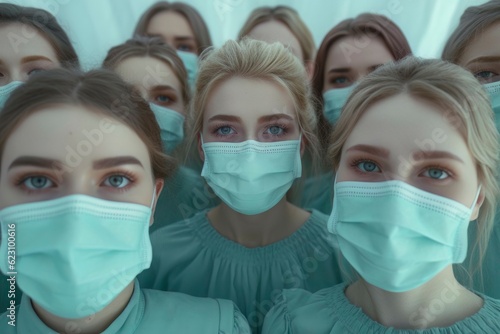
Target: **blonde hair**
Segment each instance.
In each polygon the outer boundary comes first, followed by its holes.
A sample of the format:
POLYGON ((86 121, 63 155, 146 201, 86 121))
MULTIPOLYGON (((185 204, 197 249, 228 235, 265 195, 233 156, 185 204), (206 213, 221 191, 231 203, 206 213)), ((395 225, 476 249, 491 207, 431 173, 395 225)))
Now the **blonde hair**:
POLYGON ((183 105, 185 110, 187 110, 190 98, 190 90, 187 78, 187 73, 183 63, 173 48, 167 44, 163 42, 161 38, 157 37, 136 36, 135 38, 127 40, 125 43, 118 45, 110 49, 102 65, 105 68, 113 70, 123 61, 128 58, 135 57, 150 57, 155 58, 165 63, 170 66, 181 85, 181 92, 184 104, 183 105))
POLYGON ((201 132, 203 124, 203 115, 208 98, 211 92, 216 85, 233 77, 238 77, 254 79, 264 79, 276 83, 285 89, 289 93, 294 105, 298 123, 303 139, 307 143, 306 147, 313 158, 317 158, 318 154, 317 148, 319 144, 315 132, 317 119, 311 101, 310 89, 307 82, 305 70, 298 59, 294 56, 282 45, 278 43, 269 44, 261 41, 245 38, 238 42, 229 40, 221 48, 208 53, 200 64, 194 95, 189 113, 189 120, 191 132, 191 143, 197 142, 197 135, 201 132))
POLYGON ((147 9, 143 14, 139 20, 134 31, 133 35, 147 35, 147 28, 152 18, 158 13, 170 11, 175 12, 185 17, 193 30, 196 41, 198 47, 197 54, 201 54, 205 49, 212 46, 212 42, 207 25, 197 10, 193 7, 185 3, 179 2, 175 2, 171 3, 166 1, 159 1, 147 9))
POLYGON ((461 18, 458 26, 449 38, 443 50, 442 59, 455 63, 459 63, 461 56, 470 43, 480 34, 496 23, 500 22, 500 0, 492 0, 479 6, 472 6, 466 9, 461 18))
POLYGON ((494 116, 487 94, 473 75, 456 65, 440 60, 432 59, 424 60, 412 57, 408 57, 399 62, 387 64, 364 78, 355 89, 349 98, 332 133, 328 156, 335 169, 339 166, 342 149, 353 129, 365 111, 376 102, 400 94, 408 94, 433 103, 446 112, 447 119, 462 132, 471 153, 475 161, 478 172, 478 178, 485 196, 477 221, 478 227, 478 233, 473 248, 473 253, 477 254, 480 260, 475 268, 469 268, 469 274, 481 269, 481 264, 493 226, 499 187, 496 177, 498 167, 499 151, 498 133, 495 127, 494 116))
POLYGON ((295 10, 287 6, 281 6, 271 7, 260 7, 255 9, 250 15, 238 34, 238 40, 240 40, 247 35, 258 25, 262 23, 274 20, 285 24, 292 33, 299 41, 304 57, 304 62, 310 62, 314 61, 316 49, 312 34, 304 22, 295 10))

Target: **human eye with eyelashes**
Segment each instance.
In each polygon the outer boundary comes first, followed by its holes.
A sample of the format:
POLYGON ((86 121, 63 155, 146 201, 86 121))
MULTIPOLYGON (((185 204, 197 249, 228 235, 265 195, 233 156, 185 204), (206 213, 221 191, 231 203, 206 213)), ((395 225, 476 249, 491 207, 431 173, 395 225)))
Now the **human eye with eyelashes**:
POLYGON ((122 170, 118 170, 120 171, 115 171, 111 172, 106 175, 101 183, 101 186, 107 187, 114 191, 126 191, 136 183, 137 177, 135 174, 128 171, 122 170))
POLYGON ((273 124, 266 127, 264 134, 273 136, 274 137, 280 137, 286 135, 288 132, 288 126, 284 124, 273 124))
POLYGON ((32 193, 45 191, 50 188, 54 188, 58 185, 50 177, 42 174, 34 173, 28 174, 22 174, 14 179, 14 184, 22 190, 28 193, 32 193))
POLYGON ((372 173, 377 173, 381 172, 381 170, 379 166, 373 161, 369 159, 354 159, 350 164, 356 171, 363 174, 372 173))
POLYGON ((435 180, 444 180, 450 178, 453 174, 447 169, 443 167, 439 166, 430 166, 432 167, 427 167, 421 174, 422 176, 435 180))

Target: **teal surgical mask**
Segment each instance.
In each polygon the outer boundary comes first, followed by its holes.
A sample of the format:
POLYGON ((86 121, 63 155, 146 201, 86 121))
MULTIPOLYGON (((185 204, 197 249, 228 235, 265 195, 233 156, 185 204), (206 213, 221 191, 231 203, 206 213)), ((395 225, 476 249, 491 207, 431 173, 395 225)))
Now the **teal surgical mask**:
POLYGON ((13 91, 24 83, 24 82, 17 81, 13 81, 4 86, 0 86, 0 110, 2 109, 13 91))
POLYGON ((402 292, 414 289, 429 281, 450 264, 463 262, 467 253, 467 230, 475 203, 479 194, 479 189, 473 203, 470 208, 456 201, 424 191, 398 180, 381 182, 340 182, 335 184, 334 193, 333 210, 328 222, 328 230, 337 236, 340 249, 343 255, 365 281, 384 290, 394 292, 402 292))
POLYGON ((184 125, 185 117, 180 113, 168 108, 156 105, 157 104, 150 103, 150 107, 154 114, 159 125, 161 132, 161 137, 163 146, 166 153, 171 153, 183 141, 184 137, 184 125))
POLYGON ((237 212, 247 215, 255 215, 267 211, 276 205, 286 194, 295 179, 300 177, 302 172, 300 150, 300 140, 295 140, 272 142, 261 142, 250 140, 238 143, 212 142, 202 144, 205 157, 204 165, 201 174, 216 194, 224 203, 237 212))
POLYGON ((196 80, 198 72, 198 56, 194 53, 177 50, 177 54, 181 59, 186 69, 188 76, 188 82, 191 89, 194 90, 196 80))
POLYGON ((482 85, 484 86, 484 87, 487 91, 490 97, 491 106, 494 112, 495 116, 495 121, 496 127, 500 132, 500 81, 495 82, 482 85))
POLYGON ((17 282, 21 290, 44 309, 57 316, 72 319, 86 317, 100 311, 115 299, 134 279, 140 273, 151 265, 152 251, 148 230, 152 209, 147 206, 125 202, 115 202, 78 194, 47 201, 34 202, 10 206, 0 211, 2 238, 0 248, 0 268, 3 273, 17 272, 17 282), (8 263, 8 248, 15 243, 15 264, 8 263), (15 234, 15 241, 9 240, 15 234))
POLYGON ((353 89, 354 89, 355 85, 352 85, 348 87, 335 89, 331 89, 323 93, 324 109, 324 114, 329 123, 333 125, 335 124, 340 116, 341 111, 353 89))

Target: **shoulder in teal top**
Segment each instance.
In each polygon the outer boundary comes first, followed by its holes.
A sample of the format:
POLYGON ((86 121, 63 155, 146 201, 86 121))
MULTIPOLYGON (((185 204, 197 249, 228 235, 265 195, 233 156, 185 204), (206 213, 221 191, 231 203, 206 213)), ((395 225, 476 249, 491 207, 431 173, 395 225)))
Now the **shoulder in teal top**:
POLYGON ((275 305, 267 315, 265 321, 263 329, 263 334, 281 334, 285 333, 302 334, 343 334, 350 333, 363 334, 367 333, 374 334, 390 333, 395 334, 462 334, 480 333, 495 334, 500 333, 500 301, 483 295, 479 294, 484 300, 484 305, 477 313, 448 327, 440 328, 431 328, 423 330, 400 330, 386 327, 371 319, 358 307, 350 303, 344 292, 347 284, 343 283, 335 286, 312 293, 301 289, 285 290, 275 299, 275 305))
MULTIPOLYGON (((251 333, 247 323, 232 301, 206 298, 198 298, 179 293, 148 290, 141 290, 136 280, 133 294, 127 306, 117 319, 105 330, 102 334, 153 334, 157 333, 166 334, 188 334, 251 333)), ((15 327, 9 324, 5 312, 0 319, 0 333, 5 334, 15 333, 20 334, 56 334, 56 332, 47 327, 37 316, 28 297, 24 295, 20 305, 16 310, 16 316, 15 327)))
POLYGON ((161 227, 181 220, 190 218, 200 211, 214 207, 219 203, 219 199, 211 190, 202 177, 194 171, 184 166, 180 166, 172 177, 166 179, 163 189, 158 199, 155 210, 154 219, 154 223, 150 228, 150 232, 157 230, 161 227))
POLYGON ((469 244, 467 257, 462 266, 466 268, 460 268, 456 271, 457 280, 463 285, 474 290, 482 293, 493 298, 500 299, 500 211, 495 214, 495 222, 485 254, 481 262, 477 255, 472 253, 474 250, 472 246, 477 236, 477 222, 470 222, 468 230, 468 242, 469 244), (473 267, 479 263, 481 263, 480 270, 472 278, 472 286, 470 281, 471 279, 467 269, 473 267))
POLYGON ((321 175, 309 178, 304 181, 303 188, 298 205, 299 207, 307 209, 315 209, 325 214, 330 215, 333 205, 333 192, 335 177, 334 172, 330 172, 321 175))
POLYGON ((327 216, 317 211, 313 211, 310 217, 299 230, 287 238, 264 247, 248 248, 225 238, 218 233, 209 222, 204 211, 185 221, 181 221, 156 231, 151 236, 153 247, 153 259, 151 268, 138 276, 142 286, 167 291, 177 291, 196 296, 229 299, 234 301, 248 320, 254 332, 258 333, 263 323, 264 316, 271 307, 273 297, 284 288, 303 288, 310 291, 316 291, 341 281, 341 276, 337 260, 337 250, 333 244, 333 238, 327 231, 326 226, 327 216))

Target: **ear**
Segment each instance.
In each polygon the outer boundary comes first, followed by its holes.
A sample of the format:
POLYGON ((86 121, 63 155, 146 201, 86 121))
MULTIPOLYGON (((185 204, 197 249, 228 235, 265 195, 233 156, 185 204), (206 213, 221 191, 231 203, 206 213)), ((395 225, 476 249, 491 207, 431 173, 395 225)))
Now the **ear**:
POLYGON ((473 211, 471 216, 470 221, 476 220, 478 217, 479 212, 480 208, 484 202, 485 196, 484 192, 481 190, 476 202, 474 205, 473 211))
POLYGON ((164 185, 164 180, 159 178, 155 180, 155 198, 151 201, 153 201, 152 208, 152 213, 150 219, 149 225, 151 226, 154 222, 154 215, 158 199, 163 189, 164 185))
POLYGON ((308 81, 311 82, 313 78, 314 74, 314 61, 312 60, 307 60, 309 61, 305 61, 305 67, 307 75, 308 81))
POLYGON ((199 156, 203 163, 205 159, 204 155, 204 152, 202 148, 202 144, 201 139, 202 134, 200 132, 198 135, 198 140, 197 145, 199 156))

